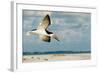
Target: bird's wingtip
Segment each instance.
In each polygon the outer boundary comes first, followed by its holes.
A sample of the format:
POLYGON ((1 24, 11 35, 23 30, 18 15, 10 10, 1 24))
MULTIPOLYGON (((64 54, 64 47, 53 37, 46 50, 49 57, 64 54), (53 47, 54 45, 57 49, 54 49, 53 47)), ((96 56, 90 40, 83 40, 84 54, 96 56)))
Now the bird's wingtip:
POLYGON ((49 14, 47 14, 46 17, 49 17, 49 14))
POLYGON ((59 42, 60 40, 57 38, 56 40, 59 42))

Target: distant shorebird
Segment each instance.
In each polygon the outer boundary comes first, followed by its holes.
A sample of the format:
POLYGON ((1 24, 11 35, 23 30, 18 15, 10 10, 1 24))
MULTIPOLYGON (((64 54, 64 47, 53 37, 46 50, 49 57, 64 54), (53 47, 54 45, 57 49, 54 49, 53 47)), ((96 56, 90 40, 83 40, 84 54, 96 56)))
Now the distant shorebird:
POLYGON ((50 18, 49 14, 48 16, 47 14, 42 21, 42 23, 40 23, 38 27, 36 28, 38 29, 34 29, 32 30, 27 32, 27 35, 30 35, 35 34, 39 36, 41 40, 45 41, 46 42, 50 42, 51 40, 51 38, 53 38, 57 40, 58 41, 59 41, 58 37, 52 32, 48 31, 47 29, 51 23, 50 18))

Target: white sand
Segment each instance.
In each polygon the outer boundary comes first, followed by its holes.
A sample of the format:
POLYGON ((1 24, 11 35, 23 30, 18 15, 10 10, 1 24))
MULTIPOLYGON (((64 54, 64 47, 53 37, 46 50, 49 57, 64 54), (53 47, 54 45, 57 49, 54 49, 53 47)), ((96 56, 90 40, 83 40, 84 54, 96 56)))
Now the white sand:
POLYGON ((27 55, 23 56, 23 60, 22 58, 23 63, 34 62, 38 62, 47 61, 51 61, 64 60, 87 60, 91 59, 91 54, 87 53, 83 53, 81 54, 59 54, 45 55, 27 55))

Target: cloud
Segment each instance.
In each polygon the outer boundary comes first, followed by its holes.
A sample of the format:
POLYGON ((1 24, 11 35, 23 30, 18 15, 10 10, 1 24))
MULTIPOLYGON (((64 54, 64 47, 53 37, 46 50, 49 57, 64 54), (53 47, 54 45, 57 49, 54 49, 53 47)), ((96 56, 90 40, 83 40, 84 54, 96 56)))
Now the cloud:
POLYGON ((77 41, 82 39, 80 38, 82 38, 84 34, 83 33, 79 31, 75 31, 70 29, 68 29, 64 30, 55 32, 60 39, 62 40, 71 41, 76 40, 77 41))
POLYGON ((23 10, 23 16, 44 16, 48 14, 51 15, 52 13, 53 12, 45 11, 41 11, 29 10, 23 10))
POLYGON ((60 24, 60 22, 66 23, 66 24, 70 23, 74 23, 75 25, 75 23, 80 24, 84 24, 90 21, 90 15, 92 14, 88 13, 82 13, 76 12, 78 13, 74 12, 62 12, 64 13, 60 12, 54 12, 53 14, 55 15, 53 16, 55 19, 55 23, 59 24, 58 23, 60 24))
POLYGON ((85 18, 90 17, 91 14, 89 13, 75 12, 62 12, 64 13, 58 12, 53 13, 56 14, 57 16, 57 14, 62 16, 66 16, 77 17, 85 18))

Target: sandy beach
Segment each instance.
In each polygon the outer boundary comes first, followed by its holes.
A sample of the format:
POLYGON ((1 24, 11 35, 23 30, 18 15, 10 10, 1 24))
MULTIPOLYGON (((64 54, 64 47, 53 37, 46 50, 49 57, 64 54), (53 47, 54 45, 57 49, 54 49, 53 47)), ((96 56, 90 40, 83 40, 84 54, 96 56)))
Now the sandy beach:
POLYGON ((22 57, 22 61, 23 63, 36 62, 50 61, 56 61, 63 60, 61 61, 66 60, 87 60, 91 59, 91 54, 89 53, 83 53, 81 54, 58 54, 44 55, 25 55, 22 57))

